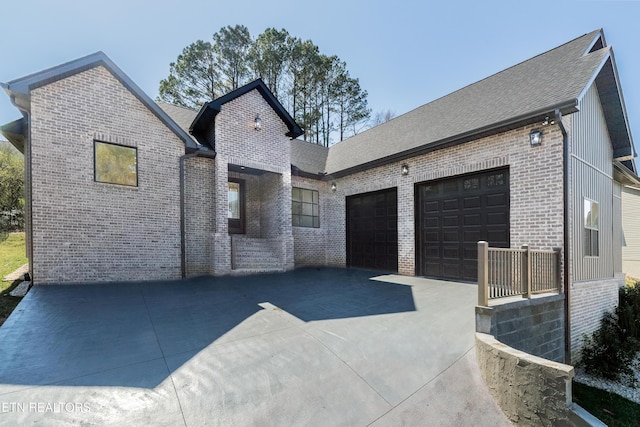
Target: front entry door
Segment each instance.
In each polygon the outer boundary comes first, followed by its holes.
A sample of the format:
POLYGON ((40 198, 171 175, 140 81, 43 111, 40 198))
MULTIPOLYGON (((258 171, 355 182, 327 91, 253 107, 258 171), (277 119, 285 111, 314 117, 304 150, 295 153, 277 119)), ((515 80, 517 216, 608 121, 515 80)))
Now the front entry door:
POLYGON ((228 184, 228 230, 229 234, 245 234, 244 205, 244 181, 237 179, 231 179, 230 177, 228 184))

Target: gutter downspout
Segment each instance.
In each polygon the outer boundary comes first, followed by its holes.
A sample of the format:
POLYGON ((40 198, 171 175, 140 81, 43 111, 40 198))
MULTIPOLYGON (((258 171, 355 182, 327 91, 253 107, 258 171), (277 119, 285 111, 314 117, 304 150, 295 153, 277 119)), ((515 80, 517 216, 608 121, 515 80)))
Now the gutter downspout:
POLYGON ((193 152, 182 155, 179 159, 180 187, 180 228, 181 250, 181 277, 186 279, 186 230, 185 207, 185 161, 191 158, 200 157, 215 158, 215 152, 202 151, 198 150, 193 152))
POLYGON ((570 264, 569 249, 570 241, 569 237, 570 233, 569 217, 570 207, 570 194, 569 190, 570 186, 569 163, 570 154, 569 149, 568 133, 562 121, 562 115, 559 109, 556 109, 554 113, 556 121, 563 136, 563 244, 564 248, 563 255, 564 272, 563 277, 563 285, 565 297, 564 300, 565 322, 565 356, 564 354, 565 363, 571 363, 571 321, 570 316, 571 312, 570 307, 570 264))

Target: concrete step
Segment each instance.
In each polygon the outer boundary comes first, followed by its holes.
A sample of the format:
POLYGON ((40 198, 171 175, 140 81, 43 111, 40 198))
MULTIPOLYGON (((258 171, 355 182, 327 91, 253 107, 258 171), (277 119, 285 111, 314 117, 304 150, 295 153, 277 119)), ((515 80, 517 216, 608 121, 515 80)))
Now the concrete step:
POLYGON ((261 274, 270 273, 278 273, 285 272, 285 268, 239 268, 241 269, 236 268, 236 269, 231 270, 231 275, 239 275, 237 276, 244 275, 261 274))
POLYGON ((233 262, 234 270, 247 270, 249 274, 260 271, 282 271, 281 259, 281 255, 275 252, 272 245, 272 241, 264 239, 246 238, 233 240, 233 249, 234 257, 233 262))

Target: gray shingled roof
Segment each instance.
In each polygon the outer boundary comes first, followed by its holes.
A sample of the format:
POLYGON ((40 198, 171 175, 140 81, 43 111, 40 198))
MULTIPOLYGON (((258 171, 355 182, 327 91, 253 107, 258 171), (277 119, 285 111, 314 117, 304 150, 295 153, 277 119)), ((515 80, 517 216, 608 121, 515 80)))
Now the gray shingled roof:
POLYGON ((591 49, 601 37, 604 46, 601 30, 597 30, 436 100, 385 123, 332 146, 329 151, 326 170, 330 174, 343 174, 360 166, 378 162, 383 159, 452 141, 510 124, 514 124, 559 109, 564 114, 575 112, 579 101, 599 70, 610 56, 610 48, 591 49))
MULTIPOLYGON (((157 105, 187 133, 193 121, 198 113, 198 111, 191 109, 187 107, 183 107, 161 101, 156 101, 157 105)), ((194 137, 190 135, 193 140, 196 141, 194 137)))
MULTIPOLYGON (((301 171, 311 174, 317 174, 324 172, 329 148, 320 145, 299 140, 293 139, 291 142, 291 164, 301 171)), ((183 130, 188 131, 198 113, 198 111, 185 107, 183 107, 161 101, 156 101, 159 107, 163 109, 167 115, 173 119, 183 130)))
POLYGON ((312 174, 316 174, 323 173, 325 170, 327 157, 329 150, 329 148, 316 144, 295 139, 291 141, 291 164, 300 170, 312 174))

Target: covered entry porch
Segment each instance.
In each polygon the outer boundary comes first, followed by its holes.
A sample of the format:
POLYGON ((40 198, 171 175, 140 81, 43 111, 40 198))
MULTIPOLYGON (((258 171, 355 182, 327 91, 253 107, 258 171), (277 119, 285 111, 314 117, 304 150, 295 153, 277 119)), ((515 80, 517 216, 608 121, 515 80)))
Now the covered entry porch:
POLYGON ((281 170, 271 165, 228 158, 218 154, 215 159, 191 158, 185 170, 186 193, 184 210, 185 214, 185 276, 241 274, 292 270, 294 266, 293 239, 291 225, 291 174, 289 169, 281 170))

